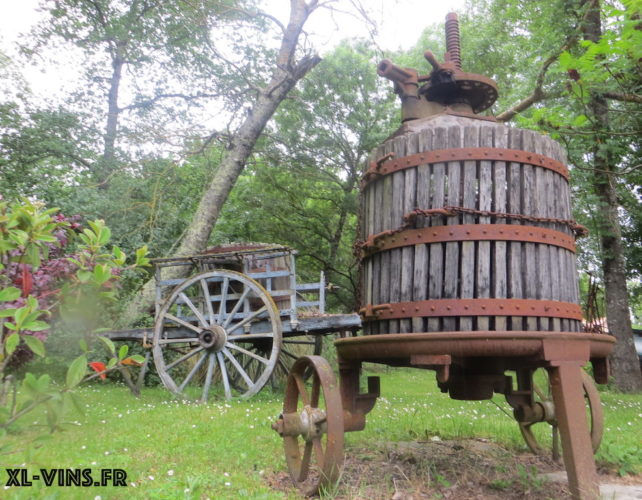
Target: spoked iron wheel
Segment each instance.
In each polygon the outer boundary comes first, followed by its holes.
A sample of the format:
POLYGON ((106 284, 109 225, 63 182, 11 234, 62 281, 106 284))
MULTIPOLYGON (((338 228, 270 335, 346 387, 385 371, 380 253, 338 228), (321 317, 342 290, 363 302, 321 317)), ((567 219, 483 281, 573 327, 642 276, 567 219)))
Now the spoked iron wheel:
MULTIPOLYGON (((560 460, 560 439, 550 383, 548 377, 548 372, 544 369, 535 371, 532 390, 535 404, 543 408, 543 415, 542 420, 531 422, 518 422, 523 437, 527 445, 532 452, 539 455, 551 454, 554 460, 560 460)), ((592 447, 595 454, 600 446, 603 433, 603 414, 598 391, 591 377, 586 372, 582 371, 582 383, 586 408, 587 419, 590 431, 592 447)))
POLYGON ((210 393, 219 392, 227 399, 234 397, 247 398, 257 393, 267 382, 277 363, 281 347, 282 328, 278 309, 267 291, 257 282, 243 274, 228 270, 220 269, 198 274, 186 280, 174 289, 161 308, 155 322, 153 344, 153 354, 157 371, 164 385, 172 392, 190 398, 195 397, 204 402, 208 400, 210 393))
POLYGON ((298 359, 294 364, 287 381, 283 412, 273 427, 283 437, 286 460, 290 474, 295 484, 307 495, 314 495, 321 489, 331 486, 338 481, 343 463, 343 449, 344 437, 343 414, 339 386, 332 370, 326 360, 318 356, 308 356, 298 359), (308 383, 305 379, 305 372, 312 372, 308 383))

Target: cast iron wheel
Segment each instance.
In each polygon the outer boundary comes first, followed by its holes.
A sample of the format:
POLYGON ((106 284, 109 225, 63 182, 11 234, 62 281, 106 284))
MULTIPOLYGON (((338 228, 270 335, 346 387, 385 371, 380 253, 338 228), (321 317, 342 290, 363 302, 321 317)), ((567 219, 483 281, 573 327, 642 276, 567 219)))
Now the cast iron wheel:
POLYGON ((297 423, 295 432, 286 432, 282 435, 287 464, 292 479, 305 495, 315 495, 322 489, 330 487, 338 481, 342 469, 344 436, 343 415, 339 386, 330 366, 324 358, 317 356, 305 356, 295 361, 287 381, 282 419, 292 416, 297 423), (305 375, 308 371, 312 373, 309 382, 305 382, 305 375))
MULTIPOLYGON (((545 419, 538 422, 518 422, 523 437, 528 447, 534 454, 543 455, 552 454, 553 460, 560 460, 560 439, 557 421, 555 417, 552 393, 547 371, 543 369, 535 372, 547 377, 545 382, 539 384, 533 383, 533 395, 536 403, 543 405, 547 409, 545 419), (550 438, 537 438, 534 428, 537 424, 550 425, 550 438)), ((582 371, 582 383, 592 446, 594 453, 598 450, 602 440, 604 426, 603 419, 603 413, 600 401, 599 393, 592 378, 586 372, 582 371)))
POLYGON ((213 386, 222 389, 222 395, 228 400, 234 397, 248 398, 257 393, 265 385, 276 366, 281 347, 282 329, 279 312, 268 292, 256 281, 238 272, 220 269, 195 275, 184 281, 174 289, 159 311, 154 327, 153 352, 156 369, 165 387, 174 393, 189 398, 196 396, 203 402, 207 401, 213 386))

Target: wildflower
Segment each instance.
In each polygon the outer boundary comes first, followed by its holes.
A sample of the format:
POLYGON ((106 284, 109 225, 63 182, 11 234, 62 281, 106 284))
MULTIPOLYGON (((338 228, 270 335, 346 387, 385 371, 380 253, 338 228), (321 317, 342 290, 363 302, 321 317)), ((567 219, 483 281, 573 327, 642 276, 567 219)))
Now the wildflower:
POLYGON ((168 476, 173 476, 174 474, 174 470, 168 470, 167 473, 168 476))

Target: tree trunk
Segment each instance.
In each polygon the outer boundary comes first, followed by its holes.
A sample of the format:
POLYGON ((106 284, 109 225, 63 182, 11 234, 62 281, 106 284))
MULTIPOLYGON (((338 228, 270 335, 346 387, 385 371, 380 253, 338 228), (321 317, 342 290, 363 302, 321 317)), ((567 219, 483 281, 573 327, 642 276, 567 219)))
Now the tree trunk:
POLYGON ((124 59, 117 53, 112 60, 112 75, 110 79, 110 86, 108 94, 108 109, 107 122, 104 137, 104 145, 103 154, 98 165, 97 174, 98 188, 105 189, 108 187, 109 179, 113 169, 115 154, 115 145, 117 134, 119 114, 120 110, 118 106, 118 102, 119 90, 122 77, 122 69, 124 65, 124 59))
MULTIPOLYGON (((290 20, 284 32, 280 48, 270 82, 265 88, 258 90, 258 95, 246 119, 234 135, 210 185, 203 195, 192 219, 177 251, 176 256, 187 256, 203 252, 216 223, 222 207, 251 154, 256 142, 265 126, 288 93, 321 59, 316 55, 304 56, 297 63, 294 59, 300 34, 308 17, 317 7, 317 0, 312 0, 307 4, 302 0, 291 0, 290 20)), ((129 304, 123 318, 124 324, 130 324, 143 314, 152 310, 155 297, 155 283, 150 279, 137 294, 129 304)), ((164 279, 183 278, 188 270, 181 266, 168 269, 164 279)))
MULTIPOLYGON (((642 392, 642 379, 639 362, 635 349, 629 307, 624 254, 618 215, 619 206, 614 176, 615 160, 608 147, 608 138, 610 125, 607 99, 599 93, 591 93, 588 105, 594 120, 596 128, 593 151, 594 159, 594 171, 592 183, 600 201, 599 212, 602 216, 599 225, 602 265, 605 287, 605 296, 608 330, 618 339, 610 359, 616 387, 623 392, 642 392)), ((586 0, 582 3, 589 9, 582 28, 584 39, 594 42, 600 41, 602 32, 599 0, 586 0)))

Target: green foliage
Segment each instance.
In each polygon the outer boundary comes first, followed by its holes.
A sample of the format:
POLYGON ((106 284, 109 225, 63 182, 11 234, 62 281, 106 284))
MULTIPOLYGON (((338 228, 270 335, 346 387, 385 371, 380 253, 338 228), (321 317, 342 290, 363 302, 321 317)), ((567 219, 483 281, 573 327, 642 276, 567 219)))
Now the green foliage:
POLYGON ((299 251, 297 275, 304 281, 316 281, 321 270, 331 283, 339 287, 337 292, 329 297, 330 307, 336 310, 354 310, 357 284, 355 259, 352 253, 352 245, 356 237, 359 181, 369 152, 394 130, 394 96, 387 92, 388 84, 377 76, 375 71, 377 56, 364 42, 354 41, 341 44, 324 59, 276 113, 274 123, 255 158, 237 182, 218 222, 214 236, 216 242, 245 241, 261 241, 289 245, 299 251))
MULTIPOLYGON (((126 256, 121 250, 106 251, 111 233, 101 220, 93 221, 80 234, 74 257, 55 260, 60 264, 67 262, 76 266, 65 283, 57 283, 41 278, 36 274, 54 261, 51 253, 58 250, 71 234, 63 232, 72 226, 63 216, 54 216, 56 209, 45 209, 40 205, 26 201, 21 204, 9 204, 0 200, 0 308, 0 435, 9 430, 15 433, 19 420, 41 406, 46 406, 47 427, 52 431, 60 429, 66 409, 69 405, 80 406, 70 391, 82 382, 98 376, 104 377, 107 368, 94 375, 87 376, 87 341, 82 341, 81 348, 86 351, 69 364, 63 388, 53 386, 49 374, 43 374, 38 377, 31 373, 26 373, 20 385, 20 398, 16 390, 17 380, 8 371, 21 346, 40 357, 45 357, 45 345, 36 333, 52 328, 48 320, 52 312, 65 311, 67 315, 77 314, 81 296, 86 307, 86 297, 99 297, 93 304, 98 308, 101 302, 115 299, 118 274, 125 268, 126 256), (55 288, 45 290, 33 285, 38 279, 55 288), (43 296, 58 297, 53 306, 43 296), (37 290, 41 294, 38 299, 30 293, 37 290), (16 276, 20 278, 19 287, 15 286, 16 276), (44 303, 49 309, 42 309, 44 303)), ((122 364, 140 363, 140 356, 127 357, 127 349, 121 349, 108 370, 119 368, 122 364)), ((130 268, 148 264, 146 248, 136 251, 135 263, 130 268)), ((110 354, 114 355, 115 349, 110 340, 102 339, 110 354)), ((4 445, 1 453, 9 453, 4 445)))

